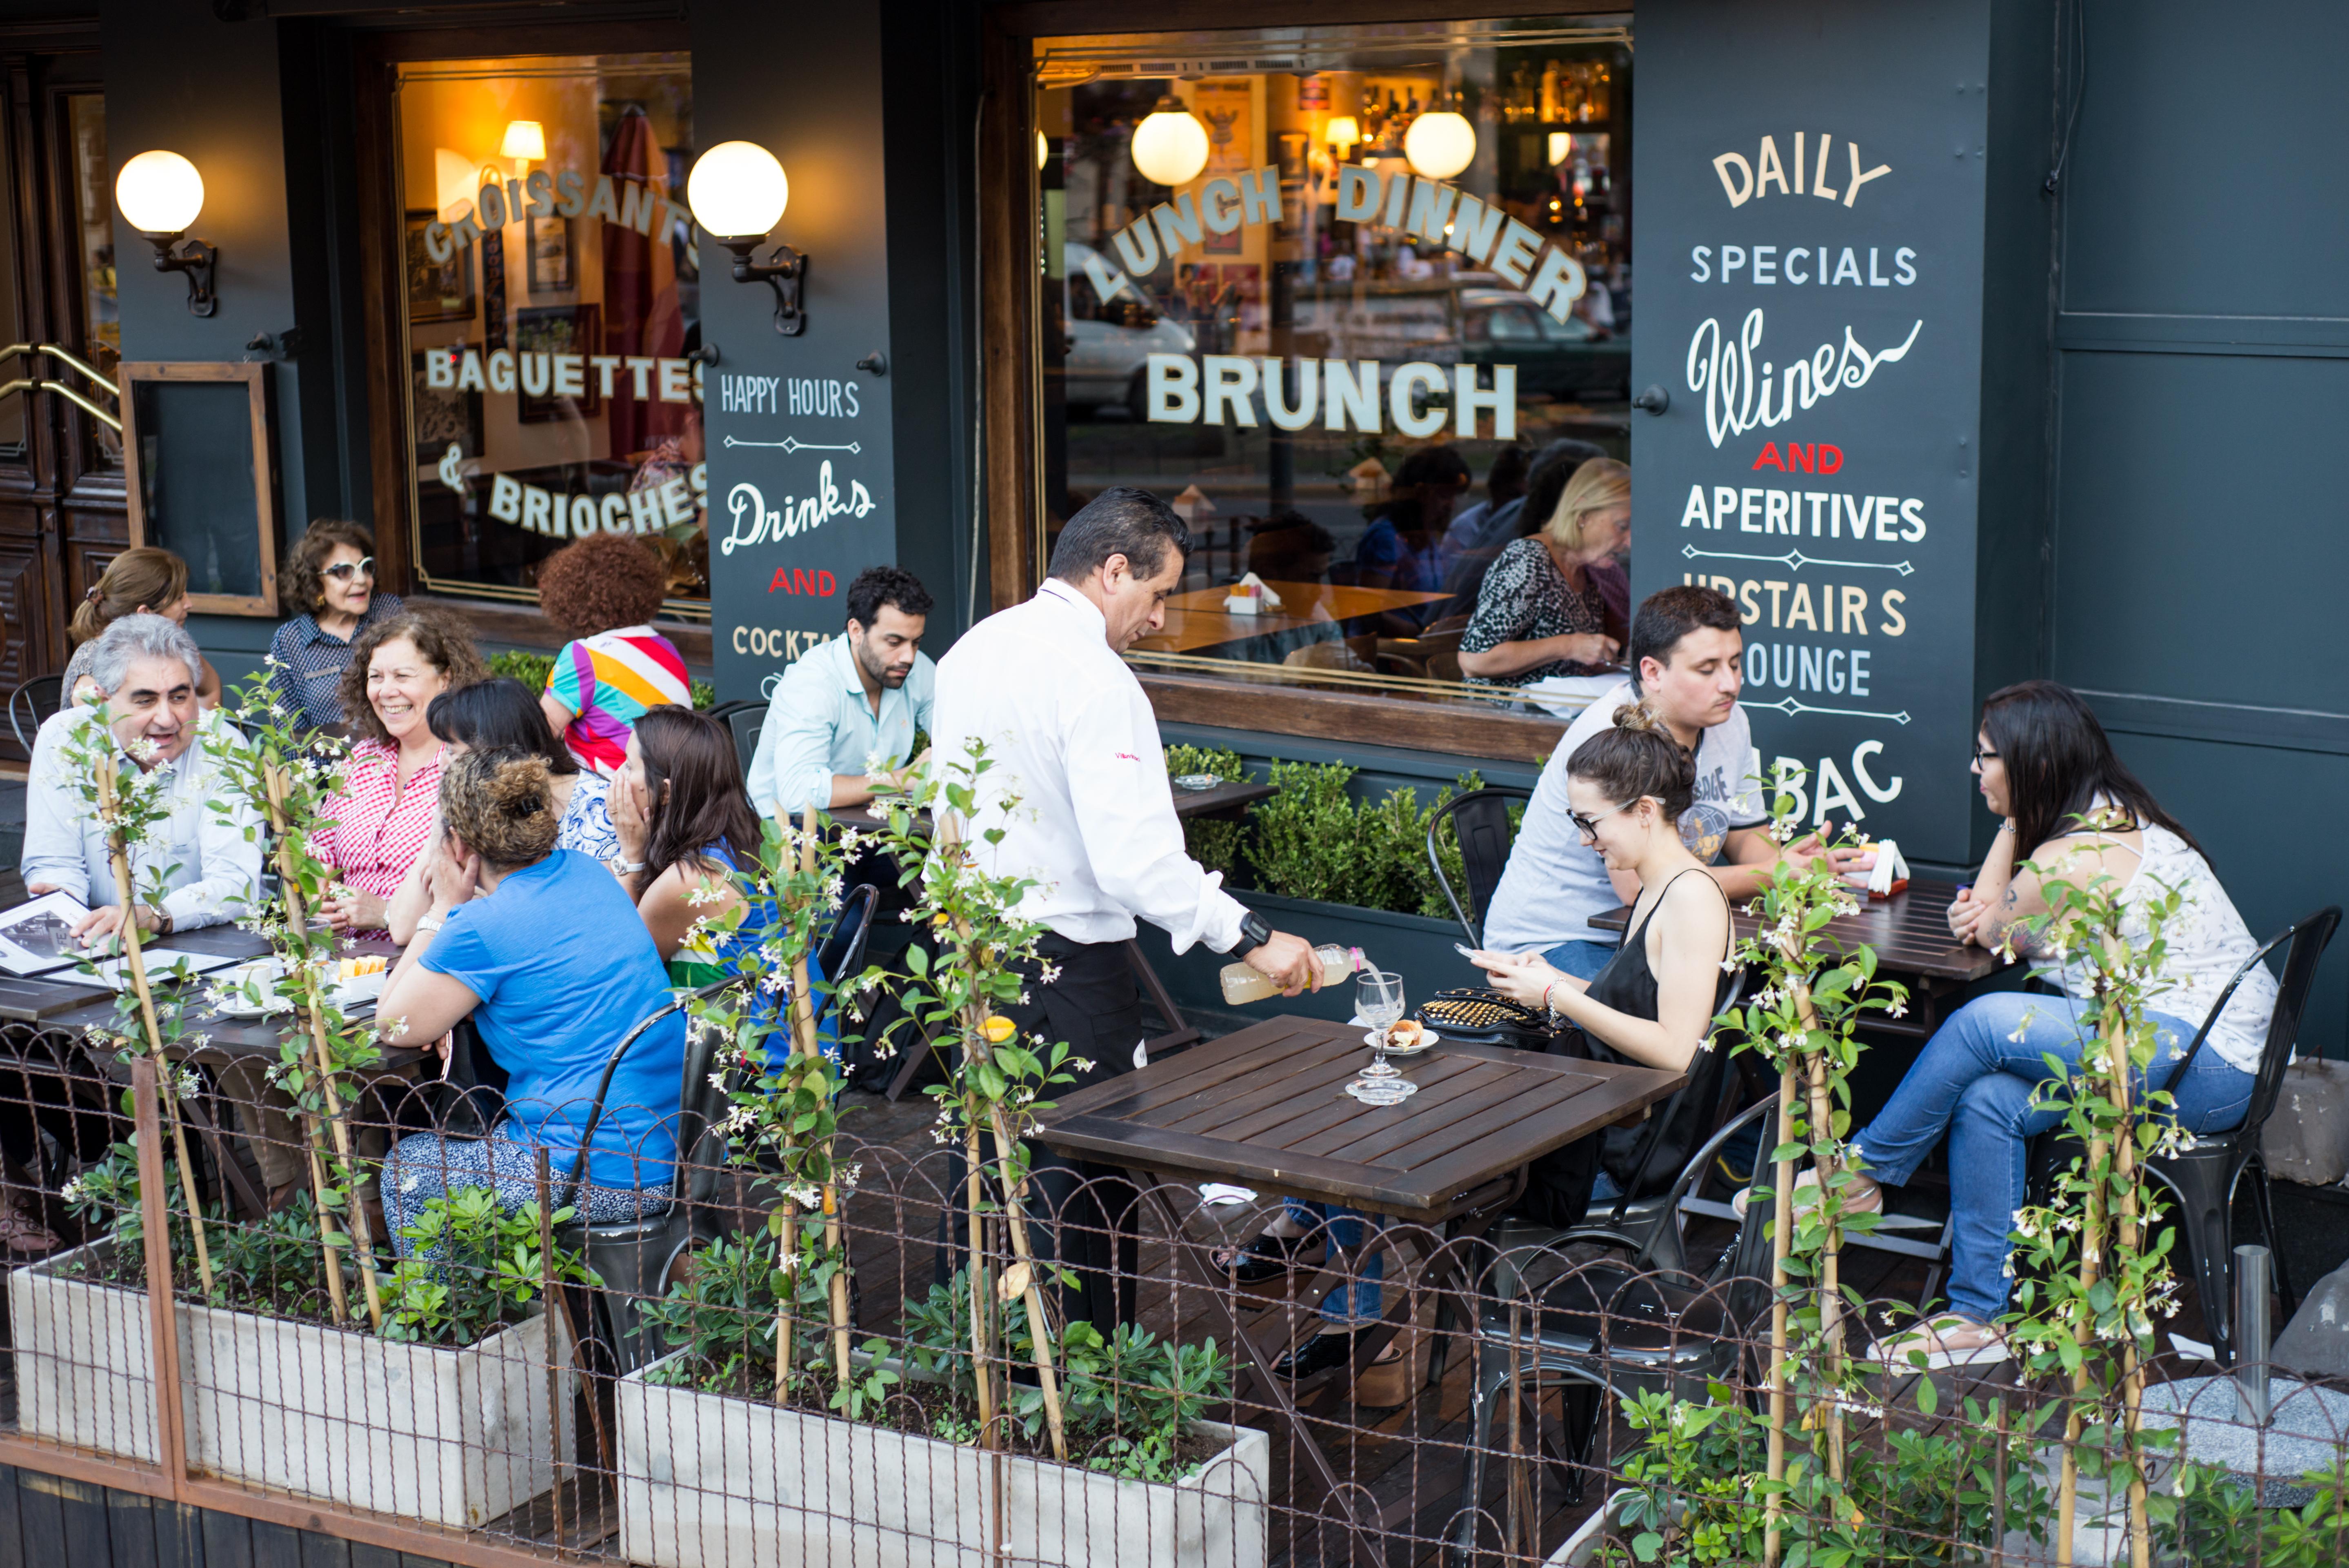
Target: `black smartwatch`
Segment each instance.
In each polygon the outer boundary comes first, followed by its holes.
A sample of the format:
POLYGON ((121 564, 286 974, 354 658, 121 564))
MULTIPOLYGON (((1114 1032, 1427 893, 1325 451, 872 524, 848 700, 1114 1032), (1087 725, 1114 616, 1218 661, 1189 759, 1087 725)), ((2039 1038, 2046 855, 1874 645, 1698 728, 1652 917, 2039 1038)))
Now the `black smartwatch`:
POLYGON ((1245 915, 1240 926, 1239 941, 1229 951, 1229 956, 1236 959, 1245 959, 1248 954, 1268 942, 1274 932, 1260 913, 1250 910, 1245 915))

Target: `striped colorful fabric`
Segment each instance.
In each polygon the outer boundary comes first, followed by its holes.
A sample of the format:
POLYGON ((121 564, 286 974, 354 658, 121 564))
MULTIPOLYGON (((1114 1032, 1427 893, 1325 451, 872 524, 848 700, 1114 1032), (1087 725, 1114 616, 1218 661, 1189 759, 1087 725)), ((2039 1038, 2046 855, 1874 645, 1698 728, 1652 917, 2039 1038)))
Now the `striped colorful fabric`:
POLYGON ((546 689, 575 716, 564 733, 565 744, 582 766, 608 776, 624 763, 626 743, 636 719, 650 707, 669 704, 690 706, 690 686, 684 661, 675 646, 647 625, 601 633, 566 645, 555 659, 546 689))

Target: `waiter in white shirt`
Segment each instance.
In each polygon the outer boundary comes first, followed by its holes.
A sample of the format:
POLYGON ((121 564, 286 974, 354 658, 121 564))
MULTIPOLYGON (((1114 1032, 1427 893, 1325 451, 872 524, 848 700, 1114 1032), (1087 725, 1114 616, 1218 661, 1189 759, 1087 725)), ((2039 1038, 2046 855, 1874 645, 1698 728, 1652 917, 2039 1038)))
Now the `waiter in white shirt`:
MULTIPOLYGON (((1031 983, 1029 1003, 1010 1016, 1092 1064, 1078 1084, 1132 1070, 1143 1062, 1141 999, 1125 945, 1143 918, 1169 932, 1176 954, 1197 943, 1240 958, 1295 995, 1314 978, 1309 943, 1269 928, 1185 852, 1153 707, 1121 654, 1164 622, 1164 600, 1180 583, 1191 542, 1185 523, 1166 503, 1139 488, 1112 487, 1071 517, 1055 542, 1048 579, 1031 599, 978 623, 938 663, 933 755, 959 760, 975 736, 996 765, 980 779, 980 821, 1005 830, 999 844, 973 843, 995 872, 1035 879, 1021 912, 1047 925, 1039 956, 1059 972, 1050 984, 1031 983), (1008 792, 1021 803, 1008 819, 986 808, 1008 792)), ((1064 1303, 1069 1319, 1088 1318, 1105 1331, 1131 1316, 1135 1260, 1133 1190, 1110 1168, 1067 1162, 1036 1150, 1036 1187, 1063 1228, 1059 1253, 1081 1281, 1064 1303)))

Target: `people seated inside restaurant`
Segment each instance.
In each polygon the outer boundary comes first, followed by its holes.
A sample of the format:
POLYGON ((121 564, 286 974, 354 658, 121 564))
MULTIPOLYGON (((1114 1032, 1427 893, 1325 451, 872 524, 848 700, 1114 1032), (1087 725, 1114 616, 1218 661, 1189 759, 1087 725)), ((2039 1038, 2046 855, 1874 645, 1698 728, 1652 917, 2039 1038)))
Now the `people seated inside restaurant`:
POLYGON ((310 523, 279 575, 280 603, 300 608, 274 635, 270 654, 274 689, 314 727, 336 727, 346 722, 342 682, 360 635, 375 624, 402 611, 398 596, 375 593, 374 542, 370 531, 356 522, 322 518, 310 523))
MULTIPOLYGON (((1445 575, 1444 539, 1455 505, 1471 482, 1470 469, 1455 449, 1437 443, 1413 451, 1395 472, 1387 497, 1363 510, 1371 525, 1357 549, 1351 581, 1360 587, 1439 593, 1445 575)), ((1410 636, 1434 618, 1429 612, 1439 601, 1384 612, 1381 628, 1389 635, 1410 636)))
MULTIPOLYGON (((171 552, 154 547, 133 547, 114 556, 98 581, 87 589, 69 623, 68 638, 75 647, 62 679, 67 702, 80 703, 97 700, 98 688, 89 671, 98 639, 107 626, 130 614, 157 614, 184 627, 191 609, 186 562, 171 552)), ((218 707, 223 690, 217 672, 205 657, 196 693, 201 707, 218 707)))
MULTIPOLYGON (((505 1115, 484 1140, 415 1133, 395 1145, 381 1171, 382 1202, 394 1244, 404 1255, 413 1244, 400 1233, 431 1200, 462 1186, 492 1186, 509 1210, 536 1199, 535 1149, 545 1146, 558 1183, 571 1172, 608 1057, 631 1029, 672 1000, 663 960, 620 882, 586 855, 555 847, 559 818, 546 759, 534 752, 510 748, 466 751, 443 762, 440 792, 445 875, 433 876, 431 903, 378 1000, 378 1016, 405 1025, 391 1043, 443 1048, 453 1026, 470 1016, 495 1063, 506 1072, 505 1115)), ((687 1024, 675 1013, 648 1028, 615 1071, 594 1137, 585 1186, 567 1198, 591 1223, 621 1221, 665 1209, 673 1160, 687 1024)))
POLYGON ((1336 541, 1326 528, 1293 510, 1283 510, 1266 519, 1247 523, 1249 537, 1245 568, 1268 583, 1314 583, 1327 582, 1336 551, 1336 541))
POLYGON ((1459 510, 1445 531, 1445 553, 1448 561, 1456 562, 1461 555, 1476 545, 1490 517, 1525 496, 1530 458, 1525 448, 1513 442, 1494 455, 1486 473, 1485 500, 1459 510))
POLYGON ((1612 459, 1593 459, 1580 467, 1566 486, 1540 532, 1505 546, 1482 582, 1475 611, 1463 634, 1459 654, 1463 672, 1474 682, 1519 686, 1554 676, 1591 676, 1614 668, 1622 646, 1619 630, 1609 633, 1610 607, 1592 569, 1611 564, 1629 552, 1630 505, 1630 469, 1612 459))
POLYGON ((2177 1124, 2191 1134, 2234 1128, 2245 1114, 2278 988, 2265 966, 2255 966, 2230 1000, 2181 1080, 2177 1068, 2213 1006, 2258 944, 2192 836, 2118 759, 2095 714, 2072 689, 2036 679, 1999 690, 1984 703, 1971 767, 1985 803, 2002 822, 1973 883, 1948 907, 1951 934, 1988 949, 2006 949, 2060 977, 2063 995, 1999 991, 1969 1001, 1933 1034, 1888 1103, 1852 1140, 1866 1171, 1845 1191, 1847 1208, 1880 1212, 1883 1185, 1904 1186, 1946 1137, 1953 1231, 1947 1308, 1885 1352, 1898 1365, 1918 1349, 1938 1367, 2003 1356, 1997 1319, 2007 1308, 2010 1232, 2025 1201, 2025 1140, 2064 1119, 2061 1105, 2037 1098, 2058 1063, 2076 1068, 2087 1036, 2080 1020, 2093 972, 2062 956, 2074 934, 2047 924, 2049 882, 2085 887, 2108 877, 2127 907, 2121 933, 2135 949, 2152 934, 2146 906, 2176 892, 2184 907, 2165 924, 2155 1001, 2146 1013, 2159 1046, 2135 1092, 2168 1091, 2177 1124))
POLYGON ((642 712, 663 704, 690 705, 690 684, 681 654, 651 625, 663 603, 667 575, 657 556, 632 535, 597 534, 574 542, 546 559, 538 577, 542 607, 550 621, 572 639, 557 654, 542 702, 548 721, 583 767, 607 776, 624 760, 628 732, 642 712))
POLYGON ((890 774, 912 761, 915 737, 931 727, 936 665, 919 647, 934 600, 917 578, 898 566, 867 567, 847 587, 844 632, 801 656, 783 672, 773 693, 749 774, 749 796, 761 816, 781 811, 796 819, 807 807, 850 808, 866 805, 874 797, 873 773, 890 774))
MULTIPOLYGON (((221 772, 219 752, 242 741, 216 712, 203 713, 195 696, 204 662, 193 641, 179 624, 160 614, 133 614, 113 622, 98 639, 89 663, 123 767, 165 777, 163 803, 169 812, 130 852, 136 918, 141 933, 158 934, 233 922, 258 913, 263 854, 254 807, 221 772)), ((86 941, 117 933, 124 918, 104 829, 82 792, 81 779, 67 753, 78 742, 103 741, 90 732, 98 710, 70 705, 45 721, 36 738, 26 784, 26 820, 20 868, 28 893, 69 891, 90 909, 72 933, 86 941)))
MULTIPOLYGON (((1564 974, 1588 981, 1613 957, 1618 937, 1590 925, 1590 919, 1634 901, 1637 879, 1612 869, 1573 824, 1569 783, 1573 758, 1582 746, 1610 728, 1618 707, 1642 701, 1696 760, 1691 804, 1681 816, 1681 834, 1733 901, 1749 897, 1757 886, 1756 874, 1781 853, 1761 830, 1767 818, 1748 720, 1737 699, 1742 687, 1743 629, 1735 603, 1715 589, 1684 583, 1660 591, 1642 602, 1630 629, 1631 676, 1597 696, 1570 727, 1542 770, 1484 923, 1484 947, 1498 954, 1535 954, 1564 974)), ((1817 852, 1815 840, 1805 840, 1784 851, 1800 861, 1817 852)))
MULTIPOLYGON (((1445 592, 1454 596, 1444 607, 1445 614, 1473 614, 1484 578, 1503 549, 1516 541, 1538 531, 1541 521, 1552 513, 1566 485, 1585 462, 1608 456, 1603 449, 1588 441, 1562 438, 1550 442, 1530 459, 1519 495, 1480 511, 1471 508, 1447 532, 1445 592)), ((1620 598, 1624 619, 1628 621, 1628 577, 1620 598)), ((1605 587, 1606 568, 1594 568, 1605 587)))
MULTIPOLYGON (((507 677, 496 677, 453 688, 433 698, 426 712, 426 722, 443 746, 443 759, 470 750, 512 748, 544 758, 559 821, 556 847, 585 854, 618 875, 623 855, 607 810, 610 779, 583 770, 548 727, 536 694, 522 682, 507 677)), ((434 873, 441 835, 436 826, 386 912, 392 940, 404 945, 429 904, 429 877, 434 873)))
POLYGON ((341 700, 355 738, 342 770, 342 788, 324 803, 325 822, 309 837, 313 854, 340 874, 337 886, 320 910, 339 934, 379 934, 388 928, 388 906, 431 841, 444 745, 427 722, 429 706, 446 691, 486 680, 487 669, 464 626, 440 612, 418 609, 378 619, 359 636, 342 683, 341 700))

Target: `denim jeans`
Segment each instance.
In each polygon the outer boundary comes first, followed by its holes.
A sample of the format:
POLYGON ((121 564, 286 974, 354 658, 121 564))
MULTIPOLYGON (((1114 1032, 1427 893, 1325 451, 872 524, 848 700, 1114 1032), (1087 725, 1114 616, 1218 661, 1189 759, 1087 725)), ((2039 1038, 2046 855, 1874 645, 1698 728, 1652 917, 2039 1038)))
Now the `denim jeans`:
MULTIPOLYGON (((2076 1068, 2084 1041, 2078 1003, 2066 996, 1999 992, 1971 1001, 1935 1032, 1885 1108, 1854 1140, 1873 1178, 1887 1185, 1904 1185, 1946 1133, 1949 1139, 1953 1239, 1948 1306, 1975 1322, 1992 1323, 2006 1309, 2010 1232, 2026 1196, 2026 1141, 2064 1119, 2059 1106, 2031 1106, 2034 1089, 2049 1078, 2047 1055, 2076 1068)), ((2254 1076, 2229 1064, 2206 1042, 2185 1079, 2172 1086, 2168 1078, 2197 1026, 2167 1014, 2148 1012, 2161 1042, 2150 1077, 2174 1095, 2176 1119, 2191 1133, 2220 1131, 2240 1122, 2253 1087, 2254 1076)))
MULTIPOLYGON (((1330 1327, 1349 1331, 1371 1326, 1382 1317, 1382 1283, 1385 1254, 1382 1251, 1360 1261, 1350 1283, 1342 1282, 1331 1289, 1319 1304, 1319 1314, 1330 1327)), ((1286 1198, 1288 1218, 1309 1231, 1326 1219, 1328 1242, 1350 1253, 1364 1244, 1366 1218, 1371 1228, 1382 1228, 1384 1221, 1352 1210, 1286 1198)))
POLYGON ((1567 975, 1588 981, 1594 978, 1615 955, 1619 949, 1615 944, 1577 940, 1561 944, 1543 953, 1542 958, 1553 967, 1567 975))

